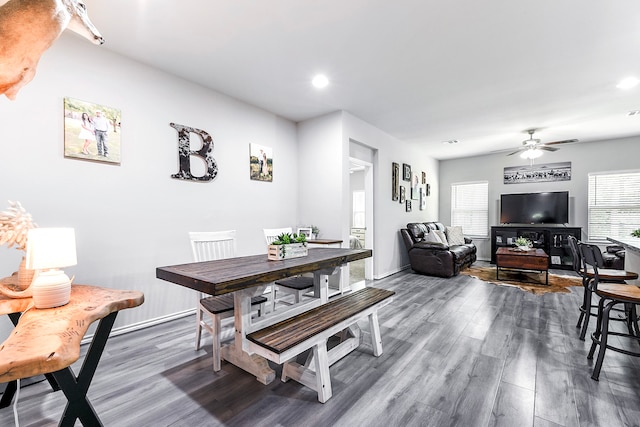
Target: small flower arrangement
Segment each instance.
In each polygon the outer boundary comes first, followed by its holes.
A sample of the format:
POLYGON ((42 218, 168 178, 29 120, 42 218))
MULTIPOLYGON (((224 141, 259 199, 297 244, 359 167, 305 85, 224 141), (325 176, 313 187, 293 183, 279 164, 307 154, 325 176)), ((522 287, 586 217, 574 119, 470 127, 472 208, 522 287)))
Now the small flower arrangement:
POLYGON ((306 242, 306 236, 303 234, 298 235, 295 233, 282 233, 270 244, 275 245, 282 245, 296 243, 302 243, 306 242))
POLYGON ((519 247, 526 247, 528 248, 533 246, 531 241, 528 239, 524 237, 520 236, 514 241, 515 245, 519 247))
POLYGON ((280 260, 288 258, 293 258, 305 256, 308 254, 307 249, 306 237, 304 234, 288 233, 282 233, 273 241, 272 241, 268 247, 268 260, 280 260))

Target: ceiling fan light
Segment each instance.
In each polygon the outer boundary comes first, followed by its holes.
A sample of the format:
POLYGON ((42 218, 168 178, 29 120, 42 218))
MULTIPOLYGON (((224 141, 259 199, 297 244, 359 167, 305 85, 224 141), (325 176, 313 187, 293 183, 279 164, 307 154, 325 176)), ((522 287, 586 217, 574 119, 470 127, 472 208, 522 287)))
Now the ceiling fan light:
POLYGON ((532 160, 537 158, 543 155, 543 151, 537 148, 531 148, 526 150, 521 153, 520 157, 524 159, 528 159, 532 160))

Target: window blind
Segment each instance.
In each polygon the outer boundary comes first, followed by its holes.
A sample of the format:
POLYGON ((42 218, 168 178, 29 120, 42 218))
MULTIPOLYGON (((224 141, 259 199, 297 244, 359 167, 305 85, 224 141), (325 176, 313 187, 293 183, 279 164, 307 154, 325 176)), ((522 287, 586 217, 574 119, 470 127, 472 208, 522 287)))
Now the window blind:
POLYGON ((456 183, 451 185, 451 225, 456 226, 461 226, 465 235, 479 237, 488 237, 488 181, 482 182, 456 183))
POLYGON ((621 172, 593 173, 588 175, 588 233, 590 241, 605 241, 607 237, 628 237, 632 231, 640 227, 640 171, 623 171, 621 172))

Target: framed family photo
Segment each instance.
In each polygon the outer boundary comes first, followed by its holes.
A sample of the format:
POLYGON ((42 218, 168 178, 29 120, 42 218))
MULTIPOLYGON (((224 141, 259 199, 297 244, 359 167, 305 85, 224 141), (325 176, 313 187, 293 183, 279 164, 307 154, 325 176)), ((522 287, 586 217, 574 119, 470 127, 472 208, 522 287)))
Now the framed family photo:
POLYGON ((272 148, 252 143, 250 145, 250 179, 253 180, 272 182, 273 178, 273 159, 272 148))
POLYGON ((64 157, 114 164, 121 164, 121 111, 117 108, 67 97, 64 100, 64 157))

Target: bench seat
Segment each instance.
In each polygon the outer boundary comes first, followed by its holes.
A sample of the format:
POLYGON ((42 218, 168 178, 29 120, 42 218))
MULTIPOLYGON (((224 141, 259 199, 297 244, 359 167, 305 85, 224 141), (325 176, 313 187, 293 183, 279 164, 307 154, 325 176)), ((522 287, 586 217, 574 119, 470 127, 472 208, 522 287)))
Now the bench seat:
POLYGON ((375 356, 382 355, 382 344, 377 315, 378 309, 391 302, 395 292, 376 288, 368 287, 341 297, 315 308, 247 335, 249 350, 279 364, 283 364, 282 381, 293 379, 318 392, 318 400, 323 403, 332 396, 329 372, 329 366, 359 346, 360 331, 356 324, 359 319, 369 318, 373 351, 375 356), (327 338, 349 329, 351 335, 329 351, 327 349, 327 338), (294 361, 298 355, 309 349, 313 350, 310 355, 315 362, 313 368, 309 359, 304 366, 294 361))

